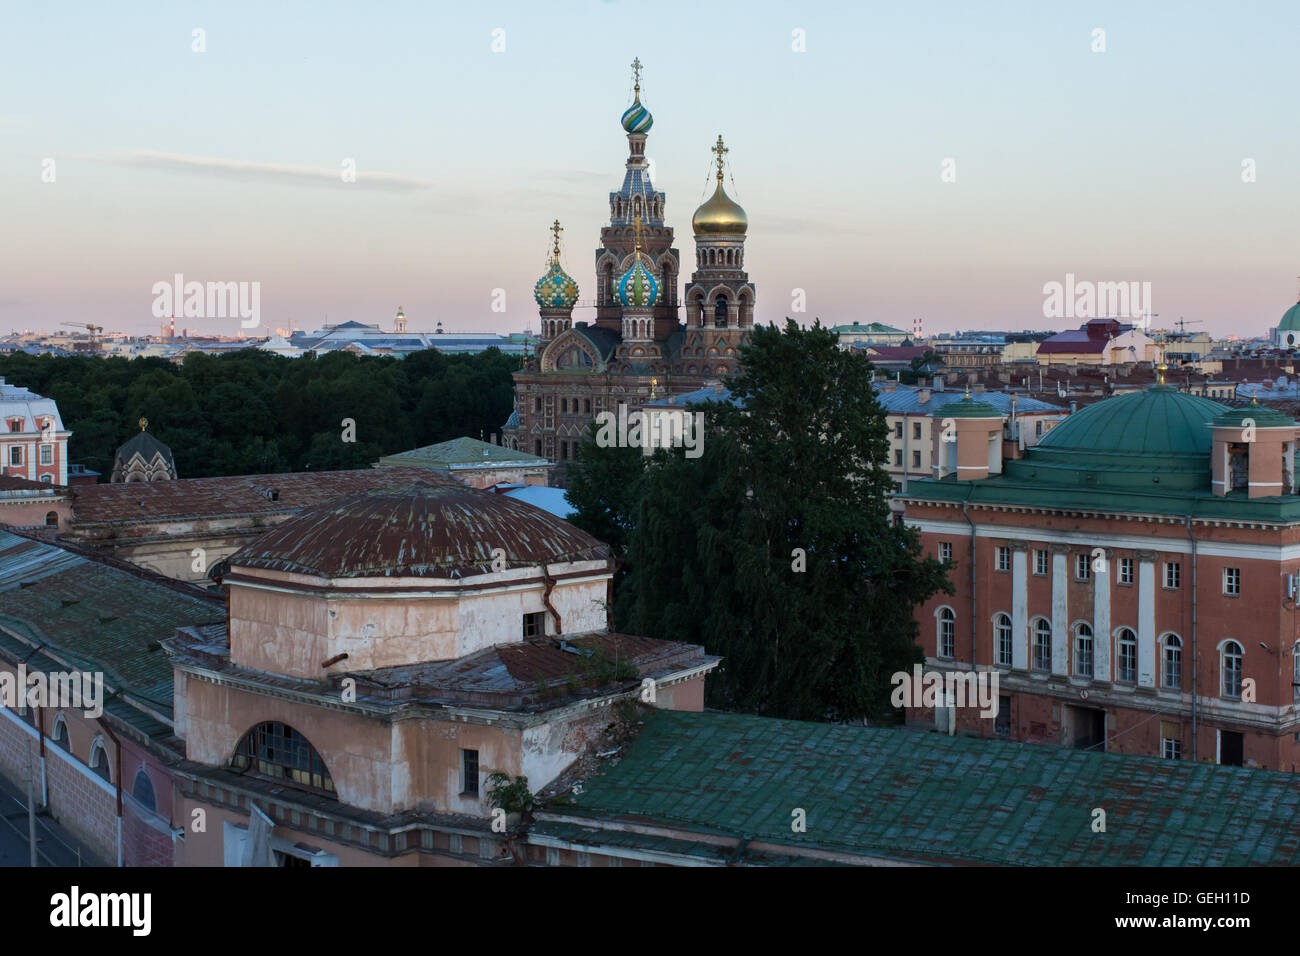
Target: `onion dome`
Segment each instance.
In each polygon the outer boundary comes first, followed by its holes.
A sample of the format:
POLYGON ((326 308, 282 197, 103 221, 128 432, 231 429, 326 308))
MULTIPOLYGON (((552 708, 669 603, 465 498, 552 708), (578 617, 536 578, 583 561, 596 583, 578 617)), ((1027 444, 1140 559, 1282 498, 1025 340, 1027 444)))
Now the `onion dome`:
POLYGON ((562 229, 557 219, 550 228, 554 238, 554 245, 550 255, 548 271, 536 282, 534 289, 534 299, 541 308, 572 309, 577 300, 579 291, 576 283, 562 268, 559 263, 559 234, 562 229))
POLYGON ((653 124, 652 114, 642 105, 639 99, 639 88, 635 96, 634 103, 622 114, 621 125, 628 134, 636 133, 644 134, 648 132, 653 124))
POLYGON ((563 270, 557 261, 552 261, 548 270, 536 283, 534 289, 534 297, 538 305, 544 308, 554 308, 571 309, 577 301, 579 291, 575 281, 563 270))
POLYGON ((617 282, 617 295, 623 307, 648 308, 656 305, 660 302, 661 291, 657 281, 644 264, 645 257, 638 250, 634 255, 633 264, 617 282))
POLYGON ((744 235, 749 221, 743 208, 728 197, 723 188, 721 175, 719 175, 714 195, 696 210, 692 218, 692 226, 695 236, 714 235, 744 235))

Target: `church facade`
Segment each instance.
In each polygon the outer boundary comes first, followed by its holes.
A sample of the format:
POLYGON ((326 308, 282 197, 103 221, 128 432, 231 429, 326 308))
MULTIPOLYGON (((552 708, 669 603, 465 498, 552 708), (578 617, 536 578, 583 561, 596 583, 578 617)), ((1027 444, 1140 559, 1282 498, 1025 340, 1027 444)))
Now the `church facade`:
POLYGON ((726 148, 720 135, 713 149, 717 164, 715 192, 693 215, 694 267, 679 299, 678 288, 683 261, 665 217, 666 197, 652 184, 644 147, 654 119, 640 100, 640 63, 635 61, 634 101, 620 119, 630 147, 622 187, 609 194, 610 220, 601 231, 595 254, 595 296, 580 306, 578 284, 560 266, 560 223, 552 224, 554 240, 547 270, 533 290, 541 321, 541 337, 536 353, 515 377, 515 408, 503 430, 503 445, 557 462, 554 483, 563 484, 564 471, 596 415, 625 405, 629 413, 639 411, 644 402, 694 391, 737 370, 739 350, 750 338, 754 317, 755 287, 744 268, 745 242, 749 219, 723 188, 726 148), (594 321, 573 321, 575 307, 595 308, 594 321))

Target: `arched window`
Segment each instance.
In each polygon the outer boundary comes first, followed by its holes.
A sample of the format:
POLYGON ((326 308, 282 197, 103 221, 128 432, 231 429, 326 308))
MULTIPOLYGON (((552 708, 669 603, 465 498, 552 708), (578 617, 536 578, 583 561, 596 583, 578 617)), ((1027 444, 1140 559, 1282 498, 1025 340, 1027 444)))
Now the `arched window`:
POLYGON ((133 798, 151 811, 156 811, 156 795, 151 779, 143 767, 138 770, 133 784, 132 793, 133 798))
POLYGON ((61 712, 56 716, 53 732, 53 739, 55 743, 66 751, 71 752, 68 728, 66 720, 61 712))
POLYGON ((1051 671, 1051 647, 1052 631, 1050 622, 1040 617, 1034 624, 1034 644, 1031 668, 1036 671, 1047 672, 1051 671))
POLYGON ((1180 638, 1173 634, 1168 634, 1163 639, 1162 685, 1165 689, 1180 690, 1182 683, 1182 643, 1180 638))
POLYGON ((45 525, 48 527, 58 527, 59 519, 57 512, 51 511, 45 515, 45 525))
POLYGON ((1137 648, 1136 635, 1130 628, 1121 628, 1117 634, 1116 649, 1116 680, 1123 683, 1136 683, 1137 677, 1137 648))
POLYGON ((111 783, 112 779, 107 751, 101 740, 96 739, 92 745, 90 759, 90 768, 105 780, 111 783))
POLYGON ((937 614, 937 656, 941 658, 950 659, 954 657, 955 651, 955 615, 951 608, 942 607, 937 614))
POLYGON ((1240 700, 1242 692, 1243 652, 1242 646, 1236 642, 1229 640, 1223 646, 1221 652, 1221 685, 1223 697, 1240 700))
POLYGON ((727 314, 728 310, 726 297, 720 294, 715 301, 715 326, 724 327, 727 325, 727 314))
POLYGON ((252 771, 265 776, 286 781, 296 785, 334 795, 335 791, 333 781, 320 755, 303 735, 287 725, 279 722, 266 722, 256 726, 243 738, 231 759, 231 769, 252 771))
POLYGON ((994 643, 997 665, 1011 667, 1013 658, 1012 641, 1012 624, 1011 619, 1006 613, 1000 613, 995 616, 993 623, 994 643))
POLYGON ((40 481, 43 483, 52 484, 52 476, 48 474, 45 474, 40 477, 40 481))
POLYGON ((1076 626, 1074 673, 1077 677, 1093 678, 1093 633, 1089 624, 1081 623, 1076 626))

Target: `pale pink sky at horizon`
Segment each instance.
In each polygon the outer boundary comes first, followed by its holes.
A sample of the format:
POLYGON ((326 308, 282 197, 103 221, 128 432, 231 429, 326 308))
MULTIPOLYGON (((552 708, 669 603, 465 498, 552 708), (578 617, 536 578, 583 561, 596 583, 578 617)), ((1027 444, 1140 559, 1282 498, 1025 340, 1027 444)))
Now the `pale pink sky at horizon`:
MULTIPOLYGON (((1291 42, 1300 14, 1287 4, 1184 3, 1173 10, 1102 2, 1085 11, 1052 10, 1024 0, 988 9, 955 2, 802 8, 756 2, 739 18, 725 5, 663 4, 654 20, 728 38, 743 57, 699 57, 677 29, 646 31, 644 10, 619 3, 501 4, 449 13, 402 1, 363 13, 351 5, 147 4, 125 11, 74 3, 75 16, 16 11, 0 49, 17 82, 0 98, 0 207, 6 211, 0 260, 0 333, 81 320, 128 332, 154 332, 152 285, 181 272, 189 281, 260 281, 263 324, 269 329, 353 320, 388 326, 401 304, 412 328, 509 332, 538 327, 531 286, 544 269, 552 218, 564 224, 564 265, 590 299, 595 246, 628 151, 617 119, 629 101, 632 56, 645 63, 643 99, 656 118, 647 144, 684 263, 694 260, 689 216, 709 190, 709 146, 720 132, 728 142, 735 197, 750 214, 747 259, 762 323, 790 315, 793 289, 806 291, 808 322, 880 321, 907 330, 918 316, 928 331, 1077 327, 1079 321, 1043 318, 1044 282, 1077 280, 1151 282, 1156 327, 1186 320, 1213 334, 1262 335, 1297 298, 1300 248, 1291 218, 1300 194, 1300 144, 1292 131, 1291 42), (355 158, 360 181, 345 185, 336 173, 345 158, 355 158), (191 51, 194 26, 206 29, 206 52, 191 51), (955 159, 956 182, 941 182, 941 162, 955 159), (56 182, 40 181, 45 158, 56 160, 56 182), (1106 52, 1090 50, 1096 27, 1106 29, 1106 52), (505 29, 506 51, 492 53, 492 30, 505 29), (1242 160, 1255 161, 1258 181, 1242 182, 1242 160), (494 289, 506 289, 506 312, 491 311, 494 289), (806 31, 806 52, 791 49, 794 29, 806 31)), ((177 324, 236 335, 239 321, 177 319, 177 324)))

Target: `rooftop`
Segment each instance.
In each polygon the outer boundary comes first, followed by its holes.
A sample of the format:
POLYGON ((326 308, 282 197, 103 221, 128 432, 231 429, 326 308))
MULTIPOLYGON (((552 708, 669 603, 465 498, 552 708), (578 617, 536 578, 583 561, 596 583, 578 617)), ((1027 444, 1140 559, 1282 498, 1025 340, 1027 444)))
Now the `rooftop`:
POLYGON ((517 466, 540 466, 548 463, 545 458, 468 437, 463 437, 383 457, 379 460, 379 465, 422 465, 435 468, 488 466, 499 467, 503 464, 517 466))
POLYGON ((570 806, 545 810, 533 831, 540 836, 567 828, 567 838, 588 844, 659 841, 665 838, 601 829, 628 824, 668 828, 705 862, 730 862, 742 838, 787 848, 793 854, 822 850, 857 856, 943 864, 1209 866, 1300 864, 1300 780, 1294 774, 891 729, 873 729, 730 714, 656 711, 617 765, 587 781, 570 806), (791 832, 793 809, 805 809, 807 833, 791 832), (1106 832, 1091 831, 1094 807, 1107 810, 1106 832), (728 845, 705 846, 692 836, 734 837, 728 845))

